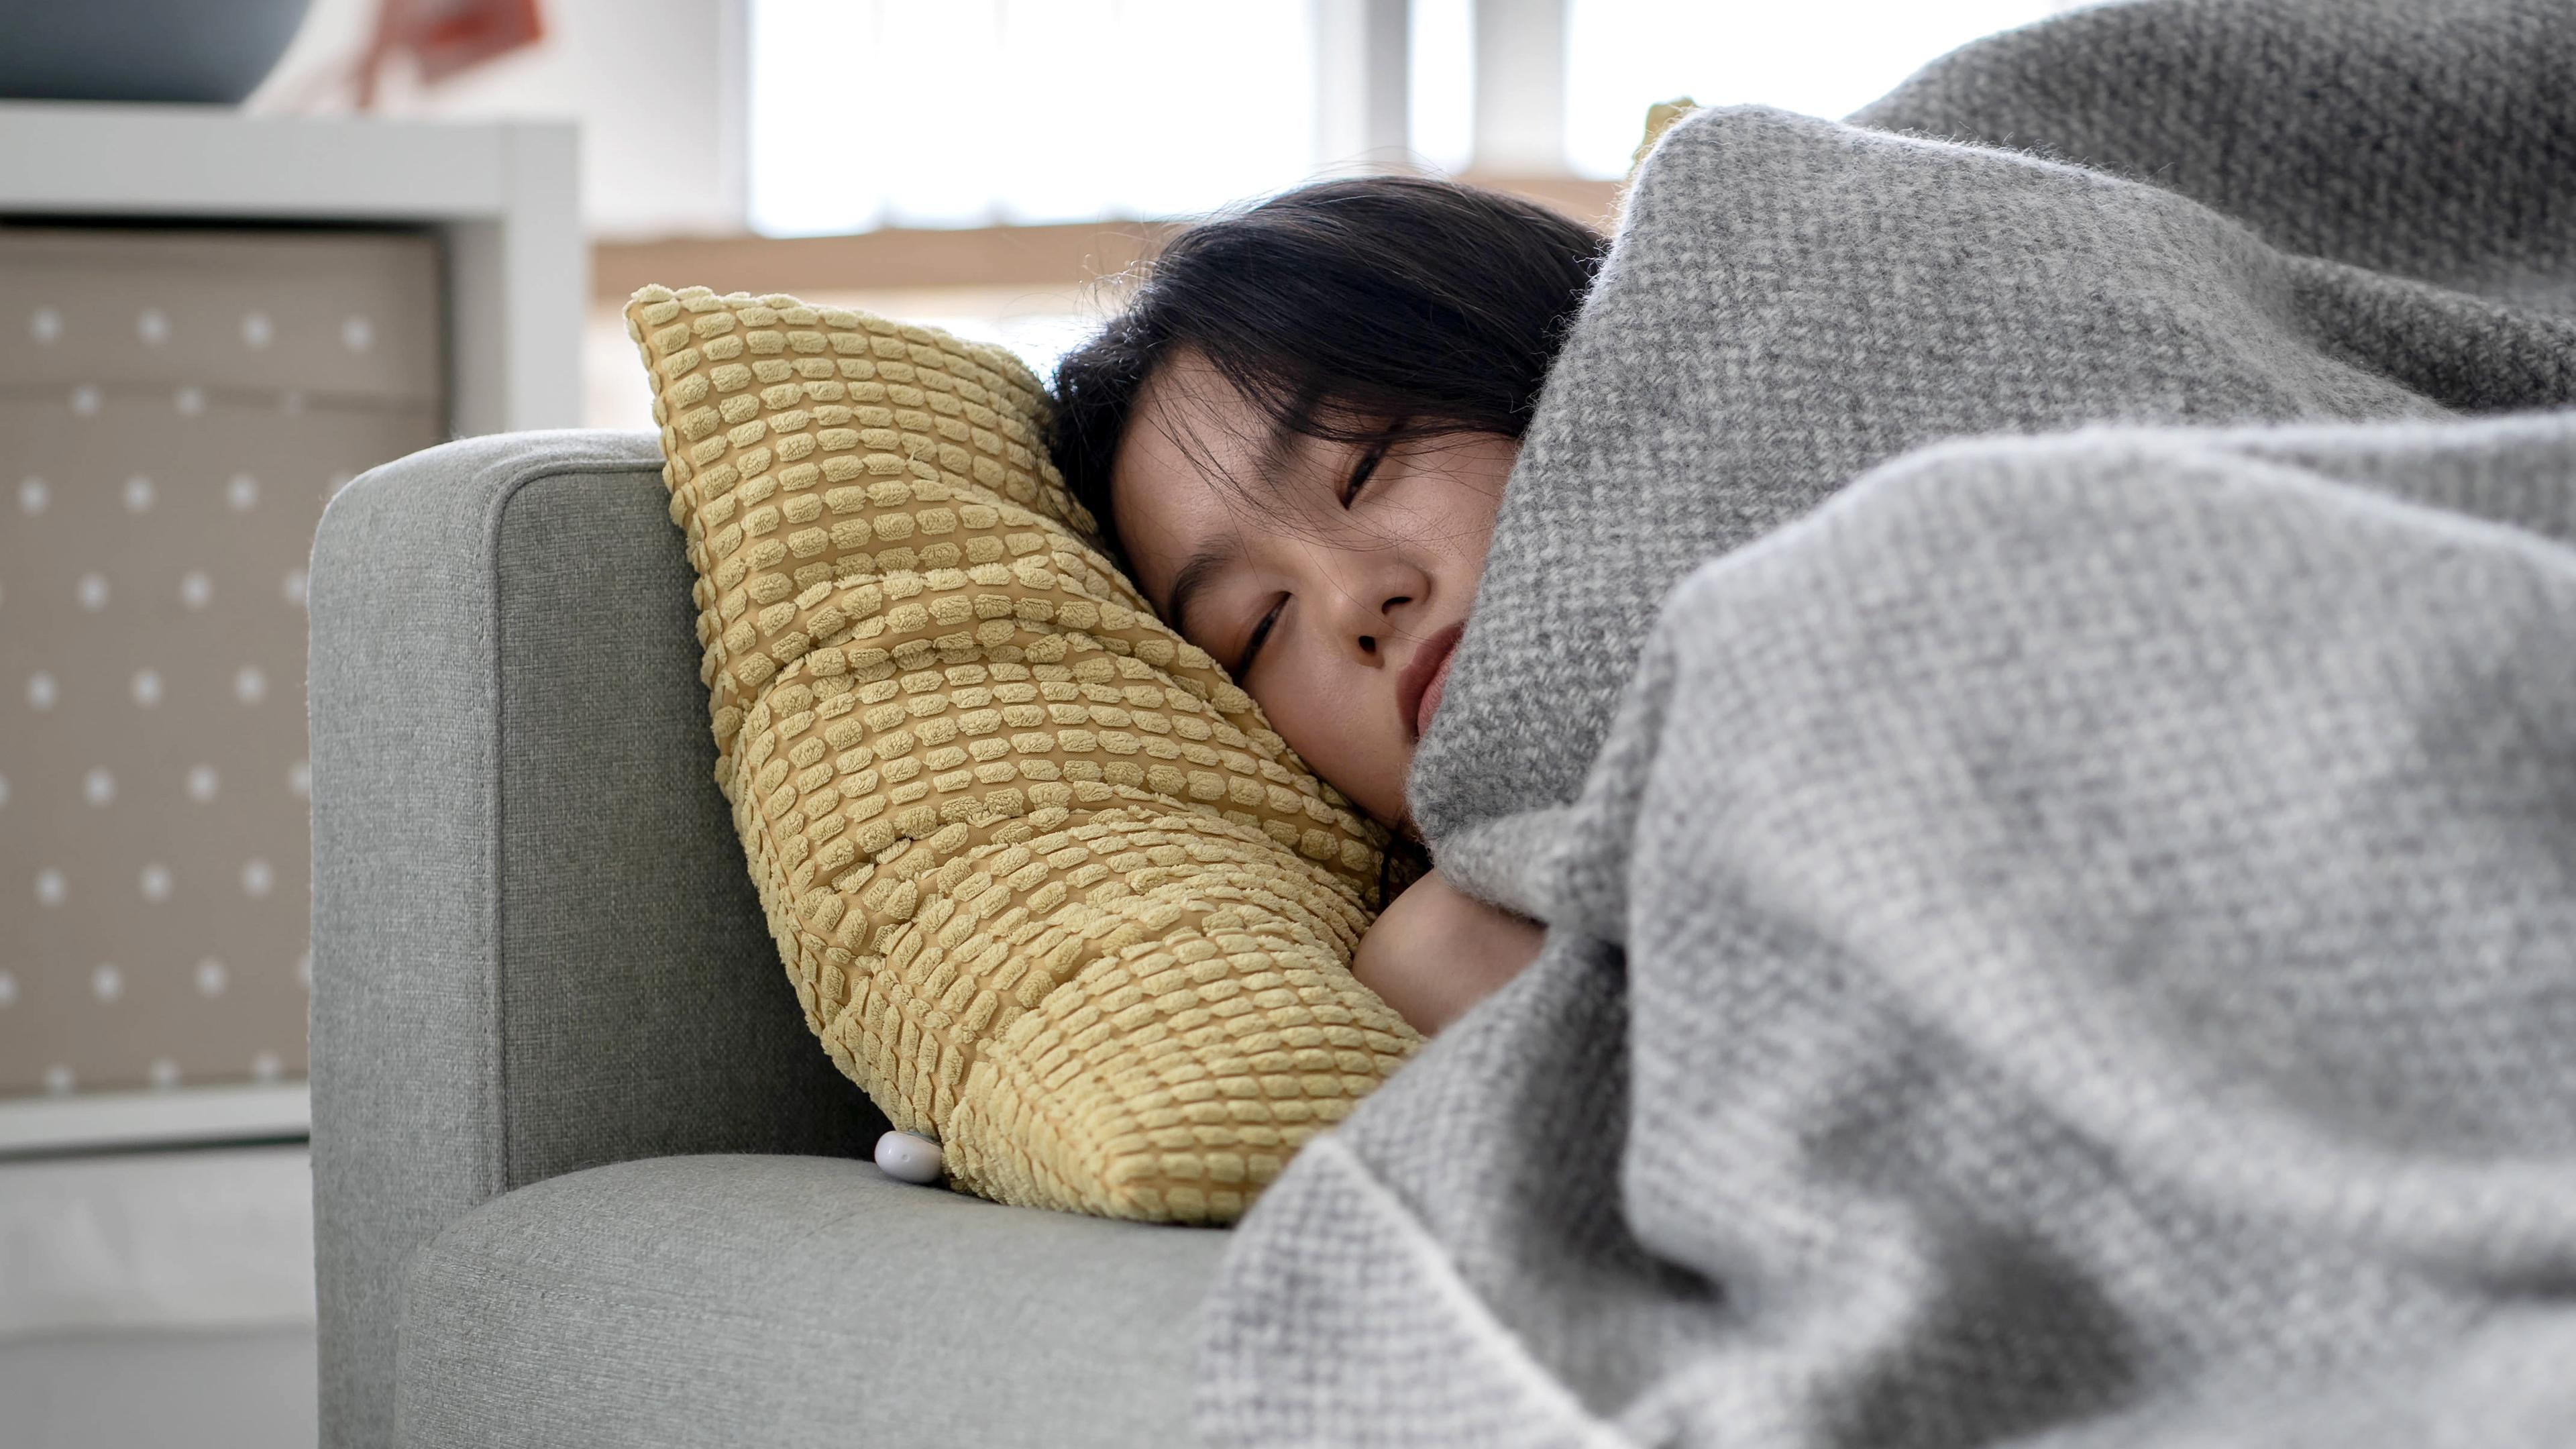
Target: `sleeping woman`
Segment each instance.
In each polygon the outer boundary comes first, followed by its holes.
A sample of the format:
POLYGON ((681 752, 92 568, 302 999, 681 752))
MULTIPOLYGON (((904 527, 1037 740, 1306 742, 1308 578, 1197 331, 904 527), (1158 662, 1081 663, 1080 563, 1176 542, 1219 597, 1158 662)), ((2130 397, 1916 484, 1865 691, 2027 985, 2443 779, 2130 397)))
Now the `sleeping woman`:
MULTIPOLYGON (((1386 177, 1314 184, 1184 231, 1165 247, 1126 309, 1059 365, 1057 459, 1072 490, 1106 529, 1138 586, 1171 626, 1226 667, 1308 765, 1372 816, 1412 839, 1405 783, 1416 745, 1440 704, 1447 663, 1472 606, 1503 493, 1546 372, 1607 245, 1596 233, 1531 203, 1449 182, 1386 177)), ((1433 1033, 1526 966, 1539 949, 1539 926, 1460 893, 1433 869, 1390 903, 1359 945, 1354 974, 1422 1032, 1433 1033)))

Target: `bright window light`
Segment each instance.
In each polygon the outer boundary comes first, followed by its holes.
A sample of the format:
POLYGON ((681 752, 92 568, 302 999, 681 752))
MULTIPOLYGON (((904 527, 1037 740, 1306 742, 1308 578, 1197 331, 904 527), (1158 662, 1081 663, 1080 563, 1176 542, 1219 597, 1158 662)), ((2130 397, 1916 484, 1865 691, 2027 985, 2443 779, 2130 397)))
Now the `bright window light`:
POLYGON ((1972 39, 2066 9, 2066 0, 1807 0, 1801 4, 1710 3, 1706 0, 1569 0, 1567 23, 1567 150, 1577 174, 1611 179, 1625 174, 1650 104, 1686 95, 1704 106, 1757 103, 1829 118, 1839 118, 1879 97, 1923 64, 1972 39))
POLYGON ((1298 183, 1316 167, 1312 21, 1307 0, 987 0, 753 0, 750 43, 749 208, 753 230, 774 236, 844 233, 882 227, 950 227, 1192 215, 1298 183))
POLYGON ((1410 0, 1408 103, 1409 149, 1423 165, 1451 175, 1468 167, 1472 152, 1474 43, 1473 0, 1410 0))

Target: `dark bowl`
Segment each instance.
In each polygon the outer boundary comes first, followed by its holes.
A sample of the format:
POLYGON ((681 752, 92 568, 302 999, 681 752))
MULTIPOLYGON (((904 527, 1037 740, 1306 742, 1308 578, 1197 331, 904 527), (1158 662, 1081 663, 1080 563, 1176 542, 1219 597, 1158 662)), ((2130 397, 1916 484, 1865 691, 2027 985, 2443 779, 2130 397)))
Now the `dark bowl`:
POLYGON ((237 103, 249 95, 271 71, 295 34, 312 0, 8 0, 0 5, 0 98, 149 102, 237 103))

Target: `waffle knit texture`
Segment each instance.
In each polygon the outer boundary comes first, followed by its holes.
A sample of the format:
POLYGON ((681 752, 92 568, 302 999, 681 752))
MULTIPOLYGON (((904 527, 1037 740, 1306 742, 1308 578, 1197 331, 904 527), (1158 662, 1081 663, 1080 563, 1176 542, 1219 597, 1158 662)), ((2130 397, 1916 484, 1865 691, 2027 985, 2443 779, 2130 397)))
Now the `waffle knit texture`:
POLYGON ((2576 7, 2559 0, 2177 0, 2086 8, 1954 53, 1844 125, 1749 107, 1692 114, 1655 145, 1509 481, 1483 585, 1410 786, 1440 867, 1463 886, 1549 922, 1541 958, 1294 1165, 1236 1232, 1206 1315, 1196 1424, 1215 1445, 2565 1445, 2576 1411, 2576 528, 2576 7))
POLYGON ((1210 658, 1169 631, 1096 547, 1096 530, 1046 458, 1044 393, 1016 357, 930 329, 774 297, 646 287, 626 312, 653 383, 674 520, 686 530, 722 786, 797 997, 828 1053, 900 1129, 940 1140, 953 1186, 1006 1202, 1150 1220, 1231 1222, 1298 1148, 1401 1065, 1419 1039, 1347 969, 1376 901, 1384 833, 1307 769, 1210 658))

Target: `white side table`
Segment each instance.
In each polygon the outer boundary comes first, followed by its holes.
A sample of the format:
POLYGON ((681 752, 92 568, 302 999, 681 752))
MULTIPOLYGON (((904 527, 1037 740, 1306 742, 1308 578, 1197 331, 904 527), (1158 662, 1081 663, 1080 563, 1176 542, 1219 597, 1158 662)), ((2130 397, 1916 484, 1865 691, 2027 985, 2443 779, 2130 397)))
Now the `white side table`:
POLYGON ((449 313, 450 432, 461 435, 580 425, 582 411, 581 342, 588 287, 588 257, 580 221, 576 128, 563 122, 457 123, 247 115, 229 108, 0 101, 0 215, 22 220, 174 218, 205 222, 330 222, 424 227, 444 242, 449 313))
MULTIPOLYGON (((313 1442, 315 1430, 309 1159, 299 1139, 310 1124, 304 1083, 287 1081, 0 1101, 0 1404, 0 1444, 66 1449, 182 1439, 214 1449, 313 1442), (155 1144, 272 1144, 134 1152, 155 1144)), ((446 432, 458 435, 579 425, 588 257, 579 215, 576 129, 565 123, 462 124, 249 116, 227 108, 0 102, 0 219, 48 226, 172 221, 210 228, 329 224, 426 232, 439 243, 446 432)), ((14 879, 0 893, 0 939, 34 898, 14 879)))

